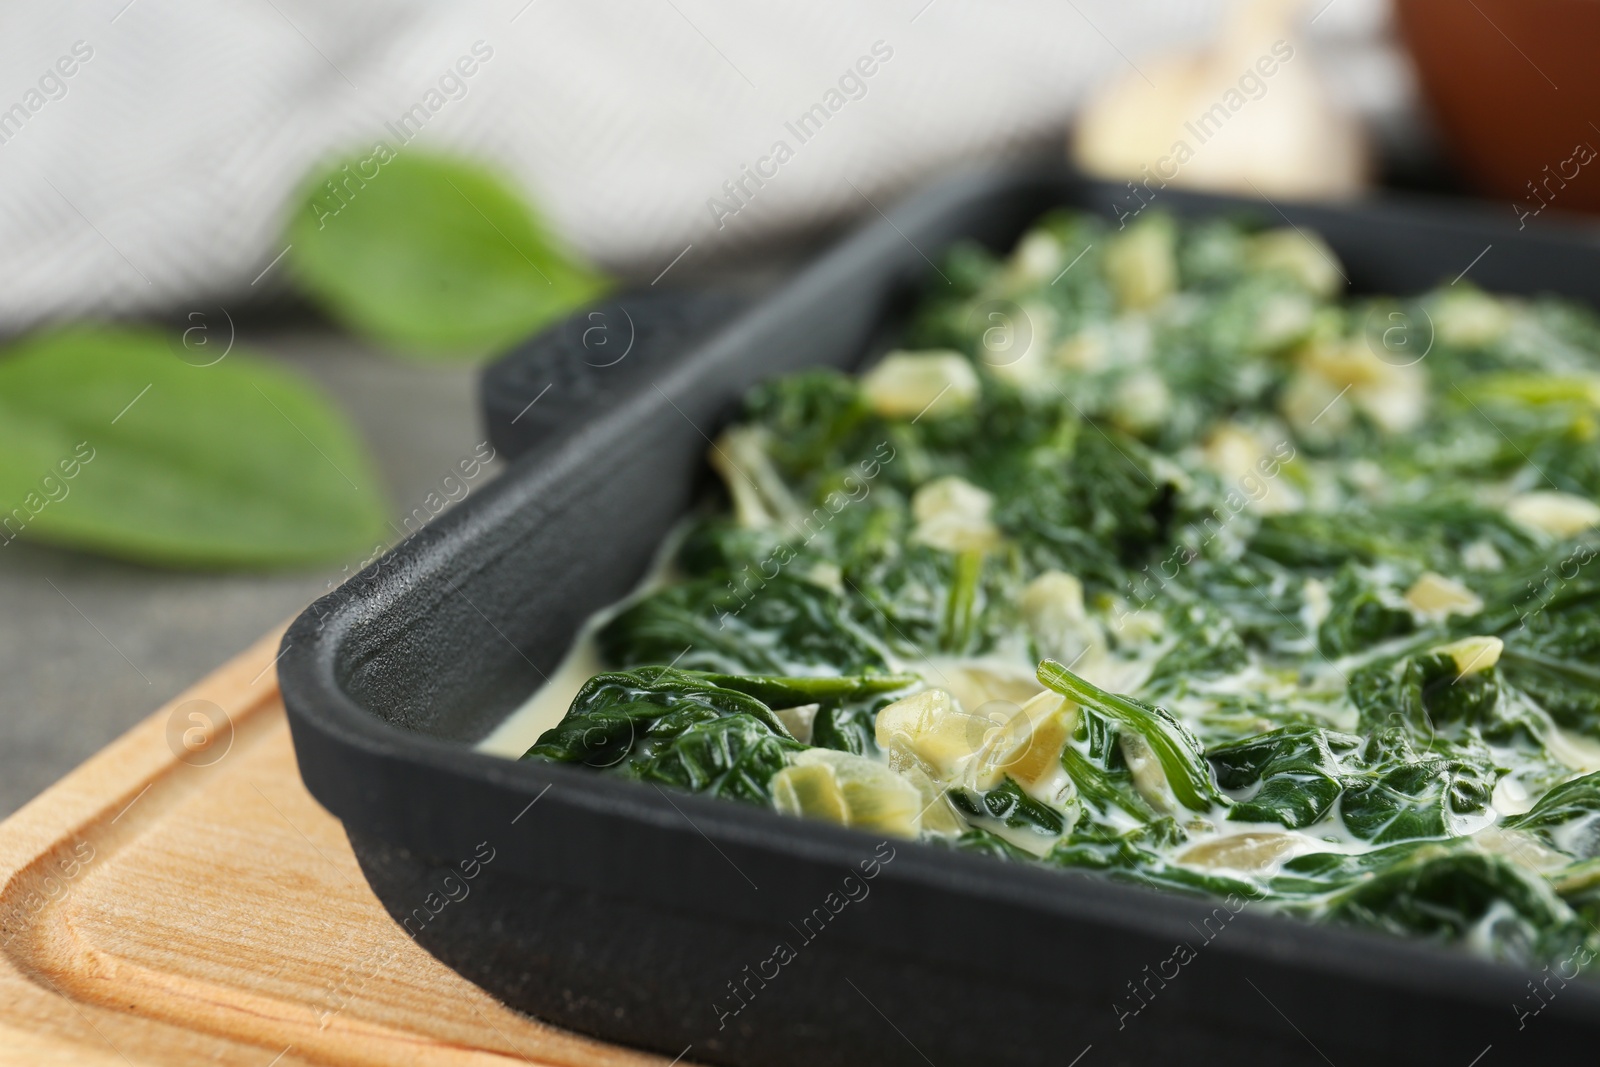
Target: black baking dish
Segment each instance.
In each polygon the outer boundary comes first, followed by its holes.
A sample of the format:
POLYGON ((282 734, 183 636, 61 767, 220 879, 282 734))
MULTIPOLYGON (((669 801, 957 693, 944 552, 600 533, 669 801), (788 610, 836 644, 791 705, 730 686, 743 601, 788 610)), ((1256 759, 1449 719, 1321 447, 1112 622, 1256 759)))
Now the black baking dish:
MULTIPOLYGON (((880 347, 948 244, 965 236, 1004 249, 1045 209, 1066 204, 1114 214, 1133 205, 1130 191, 1045 167, 973 174, 921 196, 841 244, 782 288, 665 358, 576 396, 550 433, 498 438, 527 450, 500 478, 302 614, 285 637, 279 675, 306 786, 344 825, 370 884, 392 916, 431 953, 512 1006, 567 1027, 694 1061, 729 1064, 1012 1064, 1209 1063, 1477 1063, 1527 1062, 1600 1044, 1600 990, 1575 982, 1551 997, 1552 980, 1424 944, 1305 924, 1254 911, 895 841, 555 765, 503 761, 470 748, 532 691, 591 612, 624 596, 644 573, 661 538, 703 489, 706 445, 752 383, 814 364, 854 367, 880 347), (1527 1014, 1530 978, 1545 980, 1539 1014, 1527 1014), (1194 954, 1174 975, 1171 961, 1180 942, 1194 954)), ((1505 219, 1417 202, 1279 207, 1162 191, 1158 203, 1182 214, 1247 209, 1322 233, 1359 289, 1406 293, 1470 272, 1483 288, 1600 300, 1600 244, 1590 235, 1517 228, 1505 219)), ((509 364, 550 359, 548 347, 508 356, 509 364)))

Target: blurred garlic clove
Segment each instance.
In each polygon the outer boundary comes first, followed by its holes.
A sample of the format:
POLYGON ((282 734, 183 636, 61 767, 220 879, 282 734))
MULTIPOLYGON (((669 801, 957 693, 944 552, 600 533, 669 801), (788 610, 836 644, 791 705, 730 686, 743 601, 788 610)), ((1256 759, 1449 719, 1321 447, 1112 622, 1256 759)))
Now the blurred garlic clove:
POLYGON ((1308 198, 1352 195, 1363 187, 1369 167, 1365 138, 1355 122, 1336 107, 1293 34, 1291 22, 1303 6, 1300 0, 1245 0, 1236 4, 1218 40, 1207 49, 1140 60, 1140 68, 1115 81, 1081 111, 1071 146, 1071 156, 1084 171, 1104 177, 1133 179, 1138 209, 1167 184, 1262 195, 1308 198))

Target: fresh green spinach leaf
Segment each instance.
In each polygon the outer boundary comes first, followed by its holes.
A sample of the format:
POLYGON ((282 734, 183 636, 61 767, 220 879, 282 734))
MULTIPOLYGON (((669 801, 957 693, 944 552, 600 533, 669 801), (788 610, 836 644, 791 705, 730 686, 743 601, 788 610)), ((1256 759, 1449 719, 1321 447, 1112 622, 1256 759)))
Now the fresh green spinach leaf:
POLYGON ((601 277, 562 249, 518 194, 506 182, 476 164, 403 151, 381 162, 349 161, 319 173, 307 183, 288 230, 293 275, 300 286, 328 312, 358 333, 417 354, 478 355, 513 343, 598 296, 605 287, 601 277))
POLYGON ((333 406, 299 376, 236 349, 215 365, 196 367, 177 358, 160 335, 143 330, 79 327, 37 334, 0 353, 0 505, 5 534, 163 566, 214 568, 294 566, 370 552, 390 538, 379 476, 354 432, 333 406))

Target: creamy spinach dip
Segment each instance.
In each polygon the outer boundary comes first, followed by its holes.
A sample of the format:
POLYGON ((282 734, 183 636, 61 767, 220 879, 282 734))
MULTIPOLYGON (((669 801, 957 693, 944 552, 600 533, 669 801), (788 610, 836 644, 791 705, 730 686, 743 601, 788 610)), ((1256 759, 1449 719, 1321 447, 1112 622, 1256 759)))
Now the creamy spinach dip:
POLYGON ((671 577, 620 607, 593 634, 601 667, 523 758, 584 764, 600 772, 1021 863, 1082 870, 1150 887, 1249 901, 1299 916, 1460 943, 1498 959, 1589 962, 1600 937, 1600 539, 1600 319, 1570 302, 1493 297, 1460 280, 1409 300, 1350 298, 1335 254, 1312 235, 1224 220, 1183 223, 1150 212, 1120 232, 1082 214, 1048 215, 1002 260, 973 245, 953 248, 895 350, 858 377, 818 369, 757 387, 707 457, 726 488, 724 503, 694 519, 671 553, 671 577))

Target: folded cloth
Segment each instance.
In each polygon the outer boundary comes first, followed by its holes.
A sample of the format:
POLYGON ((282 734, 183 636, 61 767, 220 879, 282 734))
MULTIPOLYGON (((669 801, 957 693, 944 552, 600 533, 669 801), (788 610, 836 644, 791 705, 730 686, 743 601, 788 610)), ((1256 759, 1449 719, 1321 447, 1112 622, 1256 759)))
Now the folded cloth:
POLYGON ((96 0, 14 6, 0 49, 0 199, 0 329, 10 333, 52 318, 181 308, 186 301, 256 294, 283 283, 284 226, 310 170, 333 157, 368 154, 380 140, 393 152, 457 152, 491 163, 520 188, 572 247, 604 265, 651 276, 679 255, 709 256, 754 238, 871 208, 933 168, 1059 136, 1086 89, 1156 49, 1201 39, 1217 21, 1216 0, 927 0, 746 4, 720 0, 345 0, 241 0, 225 5, 175 0, 96 0))

